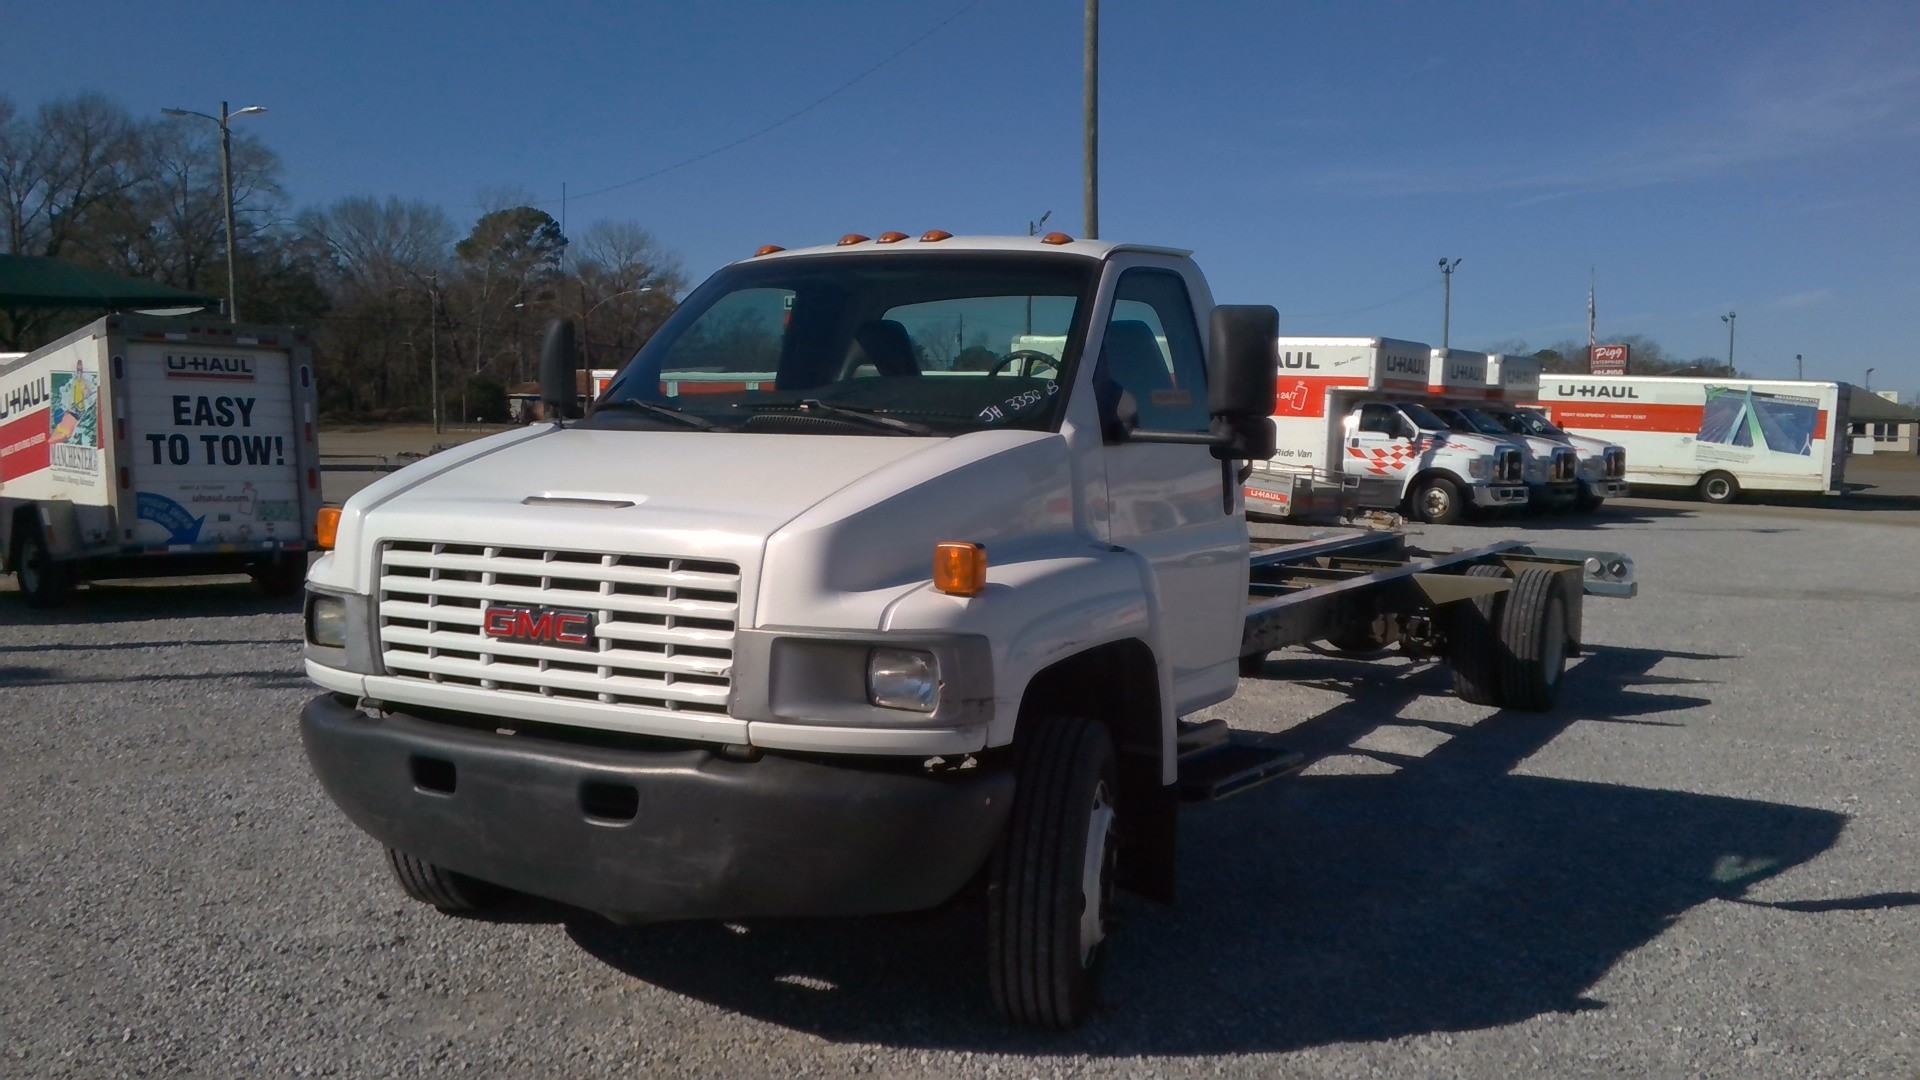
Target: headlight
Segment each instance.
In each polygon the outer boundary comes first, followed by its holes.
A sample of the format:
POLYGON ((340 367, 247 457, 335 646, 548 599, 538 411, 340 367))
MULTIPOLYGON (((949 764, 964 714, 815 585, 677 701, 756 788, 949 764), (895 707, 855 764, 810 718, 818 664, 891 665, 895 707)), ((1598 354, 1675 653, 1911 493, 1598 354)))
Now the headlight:
POLYGON ((879 707, 930 713, 938 706, 940 693, 939 666, 933 654, 921 651, 890 648, 875 648, 869 652, 867 681, 869 702, 879 707))
POLYGON ((347 613, 344 601, 336 597, 315 594, 309 610, 307 622, 307 639, 309 643, 322 647, 343 648, 347 645, 347 613))
POLYGON ((1471 478, 1484 479, 1491 475, 1493 468, 1493 458, 1485 456, 1473 458, 1469 464, 1469 471, 1471 478))

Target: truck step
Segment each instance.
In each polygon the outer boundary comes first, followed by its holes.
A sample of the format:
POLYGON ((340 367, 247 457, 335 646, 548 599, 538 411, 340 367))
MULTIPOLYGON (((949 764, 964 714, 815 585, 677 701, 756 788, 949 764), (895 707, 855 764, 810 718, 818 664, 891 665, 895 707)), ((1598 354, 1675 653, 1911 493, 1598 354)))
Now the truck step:
POLYGON ((1259 785, 1301 771, 1309 763, 1304 753, 1247 739, 1229 739, 1181 755, 1178 764, 1180 795, 1185 801, 1217 801, 1259 785))
POLYGON ((1231 735, 1230 727, 1225 719, 1216 718, 1205 721, 1179 720, 1177 730, 1177 752, 1183 760, 1190 755, 1212 748, 1227 741, 1231 735))

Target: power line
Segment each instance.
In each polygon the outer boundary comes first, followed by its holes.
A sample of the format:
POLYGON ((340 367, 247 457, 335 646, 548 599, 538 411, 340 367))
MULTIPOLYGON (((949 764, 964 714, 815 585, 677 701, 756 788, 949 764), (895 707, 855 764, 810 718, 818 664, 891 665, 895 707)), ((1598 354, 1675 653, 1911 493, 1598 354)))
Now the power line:
POLYGON ((966 5, 933 27, 833 90, 803 107, 747 135, 715 148, 644 174, 635 178, 581 194, 567 196, 570 201, 589 198, 635 185, 715 156, 765 135, 795 120, 848 90, 942 30, 980 4, 983 0, 970 0, 966 5))

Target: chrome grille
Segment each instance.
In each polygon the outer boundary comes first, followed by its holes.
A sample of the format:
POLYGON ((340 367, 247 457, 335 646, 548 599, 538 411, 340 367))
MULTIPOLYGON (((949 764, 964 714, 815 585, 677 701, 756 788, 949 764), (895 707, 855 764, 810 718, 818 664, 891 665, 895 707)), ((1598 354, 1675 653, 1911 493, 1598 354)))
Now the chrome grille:
POLYGON ((1611 479, 1617 479, 1623 477, 1625 472, 1625 451, 1620 449, 1610 449, 1604 452, 1605 468, 1605 475, 1611 479))
POLYGON ((1522 455, 1516 448, 1502 448, 1497 453, 1497 480, 1507 483, 1519 483, 1524 481, 1524 463, 1522 455))
POLYGON ((731 562, 670 556, 643 556, 467 544, 389 541, 381 551, 379 611, 381 657, 389 675, 554 699, 572 699, 679 713, 725 715, 740 583, 739 568, 731 562), (496 639, 482 634, 486 608, 495 604, 591 612, 594 641, 589 649, 496 639))
POLYGON ((1578 469, 1578 456, 1570 449, 1554 450, 1552 464, 1552 478, 1557 481, 1572 480, 1576 478, 1578 469))

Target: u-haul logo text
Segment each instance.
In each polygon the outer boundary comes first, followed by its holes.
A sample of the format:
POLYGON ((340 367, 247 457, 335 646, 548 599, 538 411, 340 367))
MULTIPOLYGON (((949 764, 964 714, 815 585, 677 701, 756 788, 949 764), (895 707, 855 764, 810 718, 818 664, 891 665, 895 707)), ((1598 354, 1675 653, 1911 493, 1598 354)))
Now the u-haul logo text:
POLYGON ((183 354, 169 354, 165 356, 166 374, 168 378, 218 379, 240 381, 255 381, 255 375, 251 357, 183 354))
POLYGON ((1561 385, 1556 387, 1556 396, 1570 398, 1577 397, 1581 398, 1638 399, 1637 388, 1632 386, 1561 385))
POLYGON ((6 420, 15 414, 38 408, 47 404, 50 399, 46 377, 42 377, 15 387, 0 396, 0 420, 6 420))

